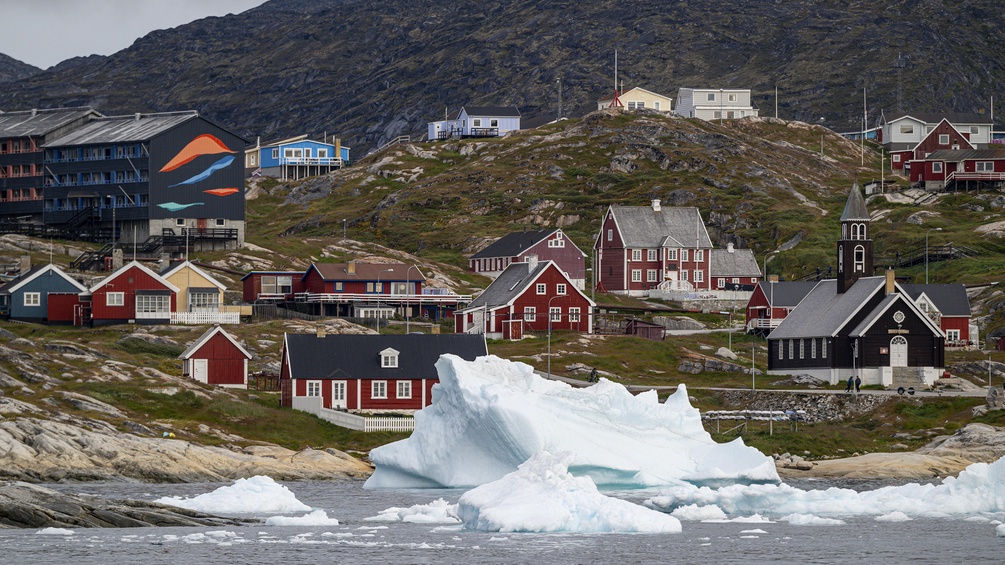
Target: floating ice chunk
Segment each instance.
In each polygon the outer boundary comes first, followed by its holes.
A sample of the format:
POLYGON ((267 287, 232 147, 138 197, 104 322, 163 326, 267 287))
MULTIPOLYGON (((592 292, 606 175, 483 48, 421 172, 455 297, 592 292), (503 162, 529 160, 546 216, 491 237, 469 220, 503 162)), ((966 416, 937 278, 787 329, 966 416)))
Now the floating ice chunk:
POLYGON ((330 526, 339 524, 338 520, 334 518, 329 518, 326 511, 319 509, 305 515, 297 517, 277 516, 273 516, 266 519, 265 525, 270 526, 330 526))
POLYGON ((878 516, 875 519, 875 521, 880 522, 901 522, 913 520, 904 513, 899 511, 895 511, 889 513, 878 516))
POLYGON ((626 501, 602 495, 589 477, 575 477, 567 469, 575 457, 571 452, 556 456, 542 451, 524 463, 515 471, 496 481, 480 486, 462 495, 458 503, 457 513, 466 529, 497 532, 578 532, 583 533, 604 532, 681 533, 681 524, 676 518, 626 501))
POLYGON ((671 515, 683 521, 727 520, 727 516, 718 506, 712 505, 703 506, 693 505, 689 505, 674 509, 671 513, 671 515))
POLYGON ((801 526, 829 526, 846 525, 843 520, 819 517, 811 514, 791 514, 778 519, 784 521, 792 525, 801 526))
POLYGON ((376 516, 365 518, 366 521, 377 521, 436 524, 456 524, 461 523, 457 516, 457 504, 450 504, 441 498, 424 505, 416 505, 406 508, 393 507, 382 511, 376 516))
POLYGON ((743 530, 739 533, 744 534, 767 534, 768 532, 764 530, 757 528, 758 529, 747 530, 743 530))
POLYGON ((1005 538, 1005 524, 1001 524, 997 526, 996 527, 996 536, 999 537, 1005 538))
POLYGON ((74 531, 70 529, 62 528, 50 527, 37 530, 36 534, 45 535, 58 535, 69 536, 74 535, 74 531))
POLYGON ((716 490, 686 484, 665 489, 661 494, 646 501, 647 506, 669 512, 678 507, 693 504, 705 505, 714 504, 730 514, 761 512, 777 515, 794 514, 837 515, 882 515, 897 512, 916 517, 942 517, 1005 512, 1005 457, 991 464, 977 463, 970 465, 956 477, 945 478, 940 484, 920 484, 914 483, 861 492, 839 488, 806 491, 785 484, 775 485, 730 485, 716 490))
POLYGON ((568 470, 575 476, 590 476, 595 484, 609 486, 658 486, 676 484, 683 480, 702 484, 777 483, 779 479, 772 459, 745 445, 740 437, 728 444, 717 444, 703 427, 699 411, 691 406, 683 385, 661 405, 654 390, 633 396, 624 386, 604 379, 589 388, 575 388, 563 382, 542 379, 527 365, 488 355, 469 362, 452 355, 443 355, 436 365, 440 382, 433 390, 433 404, 415 414, 415 429, 408 439, 373 449, 370 456, 377 468, 366 484, 367 488, 470 487, 498 480, 539 451, 574 454, 568 470))
POLYGON ((202 512, 235 514, 248 513, 275 513, 311 511, 310 507, 300 502, 288 488, 277 483, 269 476, 257 476, 247 479, 238 479, 232 485, 219 488, 211 492, 189 498, 177 497, 164 497, 156 500, 155 502, 202 512))

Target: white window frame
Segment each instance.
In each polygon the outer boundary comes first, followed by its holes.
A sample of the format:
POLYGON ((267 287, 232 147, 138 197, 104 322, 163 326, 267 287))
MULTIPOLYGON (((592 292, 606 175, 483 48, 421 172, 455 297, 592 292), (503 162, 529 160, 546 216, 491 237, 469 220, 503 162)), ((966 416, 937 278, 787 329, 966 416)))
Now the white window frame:
POLYGON ((695 250, 693 255, 694 257, 694 262, 698 263, 703 262, 704 258, 704 255, 703 250, 698 249, 700 250, 695 250))
POLYGON ((690 281, 690 274, 689 270, 680 270, 681 276, 681 281, 690 281))
POLYGON ((636 262, 640 262, 642 259, 642 250, 640 249, 632 249, 631 252, 631 261, 636 262))
POLYGON ((900 133, 903 134, 913 134, 914 132, 914 125, 912 124, 901 124, 900 129, 900 133))
POLYGON ((718 288, 722 289, 725 285, 725 278, 718 278, 717 283, 718 288))
POLYGON ((279 150, 278 148, 274 148, 273 150, 272 148, 272 158, 275 159, 279 159, 279 150))
POLYGON ((612 241, 613 239, 613 229, 608 229, 607 232, 607 241, 612 241))
POLYGON ((489 127, 495 128, 499 127, 499 120, 495 118, 491 118, 489 121, 489 127))
POLYGON ((37 307, 41 305, 40 296, 41 298, 41 292, 25 292, 23 296, 24 300, 23 305, 26 307, 37 307))
POLYGON ((481 119, 479 118, 472 118, 472 127, 475 128, 480 128, 481 126, 481 119))
POLYGON ((695 268, 694 273, 694 282, 698 283, 703 282, 704 282, 704 271, 695 268))
POLYGON ((947 337, 947 341, 958 341, 962 338, 960 336, 962 332, 958 329, 947 329, 946 332, 947 337))
POLYGON ((581 309, 578 307, 570 307, 568 315, 570 323, 576 323, 580 322, 580 313, 581 309))
POLYGON ((651 283, 654 282, 659 282, 658 275, 660 270, 656 269, 648 269, 646 272, 647 278, 646 276, 646 281, 651 283))
POLYGON ((558 307, 549 307, 549 318, 551 322, 561 322, 562 314, 562 310, 560 306, 558 307))
POLYGON ((631 269, 631 282, 642 282, 642 269, 631 269))
POLYGON ((932 165, 932 172, 935 173, 942 173, 943 169, 943 163, 941 162, 933 162, 932 165))
POLYGON ((548 240, 548 248, 564 248, 564 239, 559 238, 556 238, 548 240))
POLYGON ((939 134, 938 140, 938 144, 941 145, 949 145, 949 134, 939 134))
POLYGON ((558 283, 560 284, 556 284, 556 294, 559 295, 566 295, 567 293, 567 285, 563 283, 558 283))
POLYGON ((970 133, 973 134, 978 134, 980 130, 979 126, 970 126, 970 133))
POLYGON ((816 343, 817 343, 816 338, 811 338, 810 341, 810 358, 812 359, 816 359, 817 352, 817 348, 816 343))
POLYGON ((222 227, 226 225, 226 220, 221 218, 217 218, 216 220, 215 218, 215 225, 218 227, 222 227))
POLYGON ((778 342, 777 352, 777 356, 779 360, 784 360, 784 343, 781 339, 778 342))
POLYGON ((124 300, 125 292, 108 292, 106 295, 106 307, 119 307, 124 306, 124 300))
POLYGON ((323 382, 319 380, 310 380, 306 382, 306 397, 322 397, 322 392, 321 387, 323 382))
POLYGON ((734 93, 728 93, 727 96, 727 101, 730 102, 736 102, 737 100, 737 95, 734 93))
POLYGON ((716 100, 715 92, 711 92, 706 94, 706 101, 708 101, 712 102, 716 100))
POLYGON ((794 345, 794 340, 789 338, 788 343, 788 351, 789 357, 790 359, 794 359, 794 350, 795 352, 794 345))
POLYGON ((826 360, 827 356, 827 338, 825 337, 821 339, 821 358, 826 360))
POLYGON ((412 385, 411 381, 405 380, 400 380, 396 382, 396 399, 412 399, 412 385))
POLYGON ((536 322, 536 307, 532 306, 525 306, 523 310, 523 317, 524 321, 529 322, 536 322))
POLYGON ((677 261, 678 251, 676 248, 669 248, 671 249, 667 249, 667 260, 673 261, 677 261))
POLYGON ((371 382, 371 399, 387 399, 387 381, 383 380, 375 380, 371 382))
POLYGON ((656 249, 651 249, 647 250, 647 260, 650 261, 657 261, 658 259, 658 250, 656 249))
POLYGON ((975 163, 975 172, 994 172, 994 163, 991 161, 980 161, 975 163))
POLYGON ((892 157, 892 162, 894 162, 899 163, 901 160, 901 155, 899 154, 894 154, 892 157))
POLYGON ((536 294, 539 295, 546 295, 547 293, 547 285, 544 283, 537 283, 535 289, 536 287, 536 294))
POLYGON ((683 262, 687 262, 688 260, 688 250, 686 249, 681 249, 680 252, 680 261, 683 262))
POLYGON ((805 357, 805 339, 801 338, 799 340, 799 359, 804 359, 805 357))
POLYGON ((399 355, 397 351, 391 350, 386 350, 381 353, 381 368, 398 368, 398 361, 399 355))

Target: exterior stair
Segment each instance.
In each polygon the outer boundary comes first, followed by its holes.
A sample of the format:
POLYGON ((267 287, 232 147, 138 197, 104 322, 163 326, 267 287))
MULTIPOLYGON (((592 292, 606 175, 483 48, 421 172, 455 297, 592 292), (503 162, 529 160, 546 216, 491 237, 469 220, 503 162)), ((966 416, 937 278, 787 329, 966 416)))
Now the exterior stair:
POLYGON ((891 387, 895 389, 900 387, 909 388, 913 387, 916 390, 924 390, 928 389, 928 385, 925 381, 924 376, 924 369, 917 367, 893 367, 892 382, 891 387))

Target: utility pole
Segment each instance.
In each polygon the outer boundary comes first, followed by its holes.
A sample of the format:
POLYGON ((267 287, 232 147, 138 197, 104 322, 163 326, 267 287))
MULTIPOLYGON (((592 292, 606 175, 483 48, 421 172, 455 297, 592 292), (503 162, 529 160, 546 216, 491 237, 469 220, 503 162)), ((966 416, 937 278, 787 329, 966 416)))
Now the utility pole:
POLYGON ((557 78, 556 80, 558 87, 558 114, 556 119, 559 120, 562 118, 562 91, 561 78, 557 78))

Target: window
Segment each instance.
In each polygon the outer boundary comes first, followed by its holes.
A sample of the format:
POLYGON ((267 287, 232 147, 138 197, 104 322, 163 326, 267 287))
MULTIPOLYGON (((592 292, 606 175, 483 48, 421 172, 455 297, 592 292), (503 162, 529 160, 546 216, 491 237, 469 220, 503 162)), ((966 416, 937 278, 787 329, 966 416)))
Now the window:
POLYGON ((580 322, 580 307, 569 307, 569 323, 576 323, 580 322))
POLYGON ((734 111, 727 111, 726 114, 726 118, 728 119, 732 119, 736 116, 734 116, 734 111))
POLYGON ((694 260, 697 264, 703 261, 703 250, 695 250, 694 253, 694 260))
POLYGON ((269 276, 263 276, 261 280, 261 294, 292 294, 292 276, 269 276))
POLYGON ((716 119, 721 119, 722 117, 722 112, 717 110, 713 112, 713 118, 716 119))
POLYGON ((531 307, 527 306, 529 307, 524 307, 523 313, 523 317, 524 321, 531 322, 536 322, 536 307, 531 307))
POLYGON ((321 381, 307 381, 307 397, 318 397, 322 396, 321 389, 321 381))
POLYGON ((398 368, 398 360, 399 352, 390 347, 380 352, 381 364, 381 368, 398 368))
POLYGON ((499 122, 498 119, 492 118, 494 119, 490 119, 490 127, 496 128, 499 126, 499 122))
MULTIPOLYGON (((737 277, 735 277, 731 279, 731 282, 735 284, 739 284, 740 283, 740 279, 737 277)), ((756 282, 756 278, 754 278, 753 280, 752 278, 752 282, 756 282)))
POLYGON ((648 269, 646 272, 646 278, 647 282, 658 282, 658 275, 659 271, 656 269, 648 269))
POLYGON ((638 249, 635 249, 631 250, 631 259, 633 262, 637 262, 642 260, 642 250, 638 249))
POLYGON ((903 134, 913 134, 914 132, 914 126, 910 124, 905 124, 900 126, 900 133, 903 134))
POLYGON ((344 290, 344 283, 342 282, 335 282, 334 285, 334 290, 337 292, 343 292, 344 290))
POLYGON ((727 100, 730 102, 736 102, 737 100, 737 95, 735 94, 728 94, 727 96, 727 100))
POLYGON ((536 294, 539 295, 545 295, 547 291, 546 290, 546 284, 542 283, 538 283, 540 284, 536 284, 536 294))
POLYGON ((681 275, 681 280, 684 281, 689 281, 689 271, 687 270, 682 270, 680 271, 681 275))
POLYGON ((564 248, 564 239, 557 238, 555 239, 550 239, 548 242, 548 248, 564 248))
POLYGON ((794 359, 794 340, 789 338, 788 343, 788 355, 790 359, 794 359))
POLYGON ((939 144, 944 146, 949 144, 949 135, 947 134, 939 134, 938 142, 939 144))
POLYGON ((678 250, 676 249, 668 249, 667 252, 667 259, 672 261, 676 261, 677 259, 678 250))
POLYGON ((640 269, 633 269, 631 272, 631 281, 634 282, 641 282, 642 280, 642 270, 640 269))
POLYGON ((899 163, 901 160, 901 155, 899 154, 894 154, 892 157, 892 162, 899 163))
POLYGON ((822 337, 821 342, 821 358, 826 359, 827 357, 827 339, 822 337))
POLYGON ((973 134, 978 134, 979 132, 979 126, 970 126, 970 133, 973 134))
POLYGON ((176 221, 176 226, 185 226, 185 219, 183 218, 177 218, 176 221))
POLYGON ((655 101, 654 104, 654 109, 658 111, 661 110, 661 104, 659 101, 655 101))
POLYGON ((696 269, 694 272, 694 282, 703 282, 704 278, 704 271, 698 270, 696 269))
POLYGON ((657 261, 658 259, 658 250, 654 249, 651 249, 647 250, 647 260, 650 261, 657 261))
POLYGON ((859 245, 854 248, 854 261, 853 272, 865 272, 864 263, 865 259, 864 246, 859 245))
POLYGON ((815 338, 810 340, 810 353, 811 359, 815 359, 816 357, 816 351, 817 347, 816 346, 817 341, 815 338))
POLYGON ((550 322, 560 322, 562 317, 561 311, 561 307, 549 307, 550 322))
POLYGON ((200 311, 204 312, 208 311, 213 312, 219 311, 220 301, 220 294, 215 292, 192 292, 189 301, 189 311, 200 311))
POLYGON ((686 249, 681 249, 680 252, 680 259, 683 263, 688 261, 688 250, 686 249))
POLYGON ((479 118, 473 118, 472 121, 472 127, 481 127, 481 119, 479 118))
POLYGON ((371 382, 371 398, 376 399, 387 399, 386 381, 375 381, 377 380, 371 382))
POLYGON ((106 294, 106 306, 124 306, 124 292, 110 292, 106 294))
POLYGON ((799 339, 799 357, 800 359, 804 359, 805 355, 805 346, 804 344, 805 340, 803 339, 799 339))
POLYGON ((398 381, 397 384, 396 398, 401 399, 409 399, 412 397, 411 386, 412 383, 409 381, 398 381))
POLYGON ((947 337, 947 341, 960 341, 960 329, 948 329, 946 331, 947 337))
POLYGON ((941 162, 933 162, 932 165, 932 172, 935 173, 941 173, 943 170, 943 163, 941 162))
POLYGON ((278 148, 274 148, 273 150, 272 148, 272 158, 274 159, 278 159, 279 157, 279 150, 278 148))
POLYGON ((137 314, 142 313, 170 313, 170 296, 164 295, 138 295, 136 298, 136 310, 137 314))
POLYGON ((975 170, 979 172, 994 172, 994 162, 977 162, 975 165, 975 170))
POLYGON ((327 158, 328 156, 328 148, 318 148, 317 154, 318 152, 318 158, 327 158))
POLYGON ((717 283, 717 287, 721 289, 725 287, 725 279, 723 278, 718 278, 717 283))
POLYGON ((607 232, 607 241, 612 241, 613 239, 613 229, 608 229, 607 232))
POLYGON ((780 339, 777 343, 777 355, 779 360, 784 360, 784 345, 783 343, 780 339))
POLYGON ((221 218, 215 219, 215 223, 217 227, 222 227, 226 225, 226 220, 221 218))
POLYGON ((24 295, 24 306, 31 307, 40 306, 40 292, 25 292, 24 295))
POLYGON ((707 93, 707 101, 714 101, 716 100, 715 93, 707 93))
POLYGON ((559 295, 566 295, 567 293, 567 285, 563 283, 561 283, 556 285, 556 294, 559 295))

